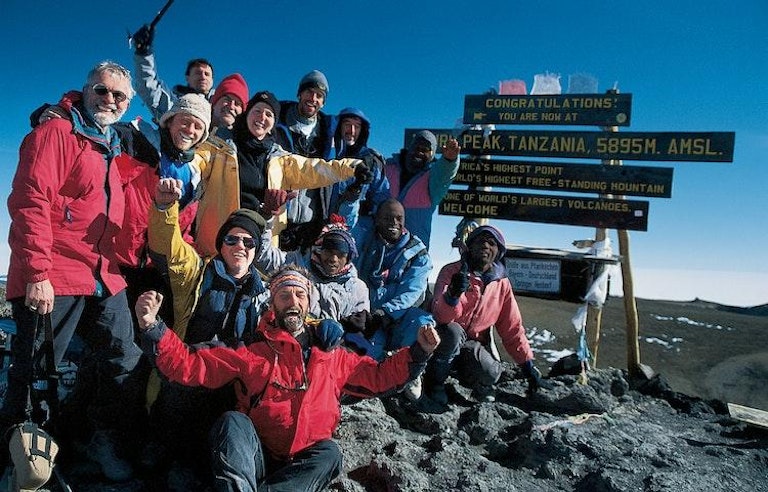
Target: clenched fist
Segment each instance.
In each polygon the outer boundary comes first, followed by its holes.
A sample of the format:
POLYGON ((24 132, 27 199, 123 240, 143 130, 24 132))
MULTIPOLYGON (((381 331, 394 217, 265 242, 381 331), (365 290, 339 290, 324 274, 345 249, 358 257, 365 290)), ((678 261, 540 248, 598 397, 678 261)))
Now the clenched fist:
POLYGON ((417 341, 422 349, 429 354, 433 353, 436 348, 440 343, 441 340, 434 326, 428 325, 423 325, 419 330, 417 336, 417 341))
POLYGON ((140 295, 135 306, 135 311, 140 329, 143 331, 148 329, 157 319, 157 315, 163 300, 163 295, 157 291, 151 290, 140 295))

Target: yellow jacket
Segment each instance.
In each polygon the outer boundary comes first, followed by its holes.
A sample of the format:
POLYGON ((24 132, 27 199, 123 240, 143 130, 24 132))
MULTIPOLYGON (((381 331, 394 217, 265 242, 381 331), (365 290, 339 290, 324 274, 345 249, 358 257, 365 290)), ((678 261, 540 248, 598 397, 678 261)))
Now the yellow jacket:
POLYGON ((166 261, 173 301, 174 325, 172 329, 180 338, 184 339, 187 326, 198 299, 198 291, 203 271, 210 257, 203 259, 193 247, 183 239, 179 226, 179 204, 177 200, 165 210, 159 210, 153 205, 149 208, 148 241, 149 249, 166 261))
MULTIPOLYGON (((186 334, 186 330, 198 297, 198 291, 203 271, 206 263, 190 244, 183 240, 179 226, 179 204, 177 200, 165 210, 158 210, 154 205, 150 205, 148 229, 148 243, 150 250, 159 254, 167 263, 173 302, 174 324, 172 330, 183 340, 186 334)), ((146 391, 146 405, 149 410, 159 394, 161 383, 157 373, 154 369, 148 379, 146 391)))
MULTIPOLYGON (((210 136, 208 140, 198 147, 197 152, 202 158, 201 196, 196 219, 196 244, 198 252, 205 257, 216 256, 215 241, 218 230, 232 212, 240 207, 240 193, 237 155, 235 149, 219 137, 210 136)), ((310 158, 288 153, 279 148, 269 160, 267 166, 267 185, 269 189, 297 190, 321 188, 354 177, 354 167, 363 161, 355 159, 325 160, 317 158, 310 158)), ((276 218, 272 229, 273 237, 273 244, 277 245, 279 233, 287 226, 287 215, 284 208, 276 218)))

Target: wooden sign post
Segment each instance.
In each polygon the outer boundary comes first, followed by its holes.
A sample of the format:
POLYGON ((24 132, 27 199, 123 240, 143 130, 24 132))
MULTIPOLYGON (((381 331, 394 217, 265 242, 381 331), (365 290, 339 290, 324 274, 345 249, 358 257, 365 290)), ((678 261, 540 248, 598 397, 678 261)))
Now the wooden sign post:
MULTIPOLYGON (((621 160, 692 162, 732 162, 735 137, 733 132, 618 132, 618 127, 629 125, 631 118, 631 95, 610 91, 605 94, 540 95, 469 95, 465 96, 464 123, 470 125, 586 125, 603 127, 604 131, 482 130, 428 129, 437 136, 438 148, 450 138, 457 138, 465 156, 453 184, 465 189, 452 188, 438 207, 439 214, 466 217, 483 217, 558 224, 594 226, 596 241, 605 240, 607 229, 617 229, 623 281, 625 310, 627 317, 627 357, 630 376, 642 371, 639 350, 639 331, 629 251, 629 230, 647 231, 648 226, 649 202, 641 200, 627 200, 626 196, 671 198, 672 168, 623 166, 621 160), (482 187, 531 189, 545 191, 538 194, 491 190, 482 187), (550 162, 554 159, 599 159, 602 164, 550 162), (533 157, 551 159, 544 161, 494 159, 488 156, 533 157), (581 197, 572 193, 597 193, 597 197, 581 197)), ((601 313, 597 309, 588 310, 588 342, 596 364, 601 313)), ((406 146, 416 132, 423 129, 406 129, 404 137, 406 146)))

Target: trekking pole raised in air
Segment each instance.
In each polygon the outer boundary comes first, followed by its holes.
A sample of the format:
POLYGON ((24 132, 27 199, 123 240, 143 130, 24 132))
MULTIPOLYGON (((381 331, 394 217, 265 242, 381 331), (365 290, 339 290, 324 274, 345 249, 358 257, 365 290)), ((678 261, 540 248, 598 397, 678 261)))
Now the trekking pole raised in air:
MULTIPOLYGON (((157 24, 162 18, 175 0, 168 0, 158 13, 155 16, 147 28, 151 33, 154 29, 157 24)), ((129 30, 128 34, 128 38, 129 48, 131 48, 133 40, 135 33, 131 34, 129 30)))

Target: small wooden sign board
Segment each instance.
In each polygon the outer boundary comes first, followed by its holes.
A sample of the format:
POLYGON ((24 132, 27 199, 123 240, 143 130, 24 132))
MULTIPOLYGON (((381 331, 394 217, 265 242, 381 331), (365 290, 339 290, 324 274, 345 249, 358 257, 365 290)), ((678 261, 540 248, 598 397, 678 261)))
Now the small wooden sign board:
POLYGON ((618 229, 647 231, 649 205, 647 201, 610 199, 606 198, 585 198, 573 196, 527 194, 504 192, 493 192, 473 190, 450 190, 438 207, 439 214, 467 217, 483 217, 524 221, 618 229))
POLYGON ((732 403, 726 403, 731 417, 749 424, 760 427, 764 429, 768 429, 768 412, 761 410, 736 404, 732 403))
MULTIPOLYGON (((659 161, 733 162, 735 132, 616 132, 562 131, 528 130, 495 130, 487 134, 480 130, 446 129, 428 129, 436 136, 438 150, 451 138, 457 138, 462 154, 541 157, 659 161)), ((415 134, 422 129, 405 129, 405 148, 409 147, 415 134)))
POLYGON ((622 166, 508 160, 463 158, 453 183, 486 186, 507 187, 604 194, 658 197, 671 198, 671 190, 673 169, 664 167, 622 166))
POLYGON ((474 125, 481 124, 570 125, 611 126, 630 126, 631 94, 568 94, 566 95, 465 95, 463 123, 474 125))

